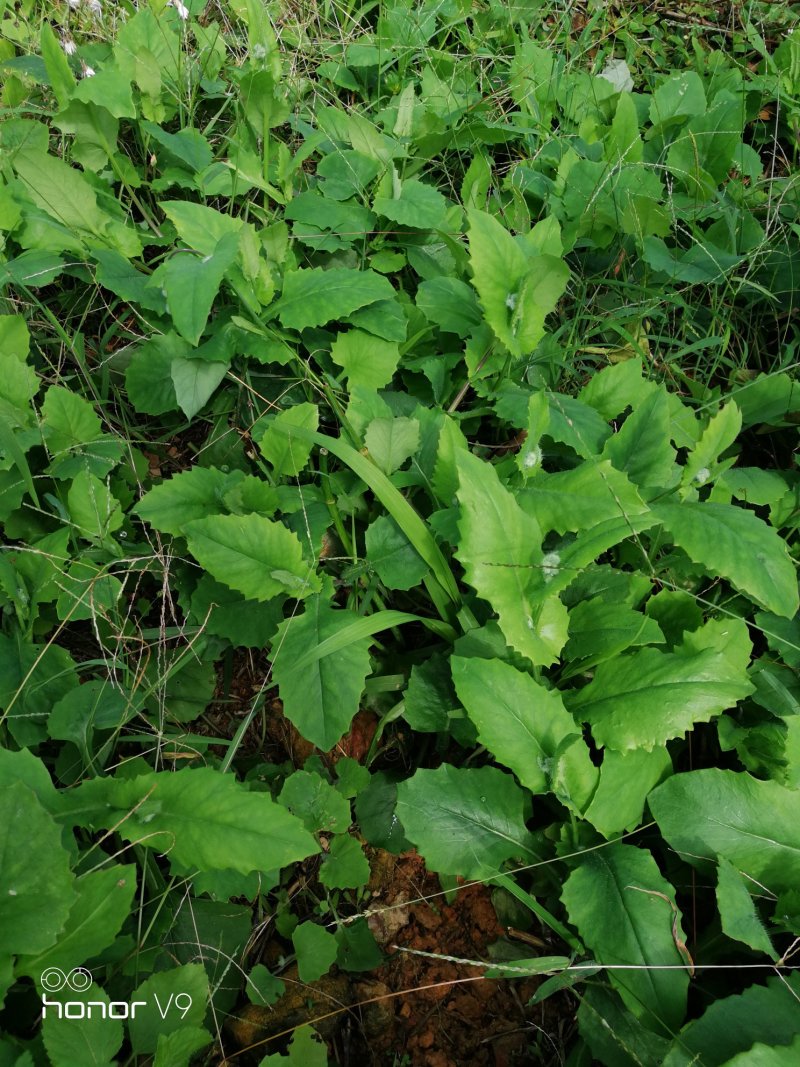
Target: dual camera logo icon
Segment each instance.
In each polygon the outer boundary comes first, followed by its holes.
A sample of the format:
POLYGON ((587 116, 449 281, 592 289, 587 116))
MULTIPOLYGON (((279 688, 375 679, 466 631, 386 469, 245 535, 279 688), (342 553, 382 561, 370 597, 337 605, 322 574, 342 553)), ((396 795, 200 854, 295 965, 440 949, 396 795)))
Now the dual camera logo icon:
POLYGON ((66 973, 58 967, 51 967, 43 971, 40 977, 40 984, 44 992, 49 993, 58 992, 65 988, 78 993, 87 991, 92 984, 92 975, 88 970, 82 967, 77 967, 66 973))

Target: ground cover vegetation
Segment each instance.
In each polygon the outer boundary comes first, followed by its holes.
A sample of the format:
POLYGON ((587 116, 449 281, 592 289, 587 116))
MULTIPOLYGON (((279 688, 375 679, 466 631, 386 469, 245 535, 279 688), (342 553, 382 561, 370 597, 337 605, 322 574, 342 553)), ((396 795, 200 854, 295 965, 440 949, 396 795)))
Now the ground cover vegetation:
POLYGON ((2 8, 0 164, 0 513, 5 539, 0 562, 0 913, 1 1065, 348 1064, 791 1065, 800 1057, 800 983, 791 967, 800 927, 800 626, 798 622, 797 285, 800 274, 800 33, 791 4, 467 0, 208 4, 20 1, 2 8))

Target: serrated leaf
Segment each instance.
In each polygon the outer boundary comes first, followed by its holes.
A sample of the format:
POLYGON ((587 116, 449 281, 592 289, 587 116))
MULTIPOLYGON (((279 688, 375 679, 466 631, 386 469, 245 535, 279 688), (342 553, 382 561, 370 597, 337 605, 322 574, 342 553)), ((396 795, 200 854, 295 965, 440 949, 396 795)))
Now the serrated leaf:
POLYGON ((722 453, 733 444, 741 431, 742 415, 735 402, 731 401, 722 407, 710 420, 695 448, 690 452, 685 464, 682 479, 683 485, 689 485, 694 481, 699 485, 705 484, 711 476, 711 471, 722 453))
POLYGON ((191 343, 197 345, 207 322, 213 303, 226 272, 237 257, 239 244, 238 235, 228 234, 221 238, 211 254, 201 258, 185 251, 177 251, 153 278, 158 278, 165 294, 170 315, 177 331, 191 343))
POLYGON ((176 358, 171 363, 170 372, 178 405, 188 419, 192 419, 205 405, 226 375, 229 364, 208 361, 201 359, 188 359, 176 358))
POLYGON ((786 618, 792 618, 800 605, 796 572, 785 543, 775 531, 749 510, 732 505, 706 502, 700 503, 685 502, 681 504, 662 504, 653 509, 678 546, 696 563, 705 567, 711 574, 727 579, 736 588, 749 596, 764 608, 786 618))
POLYGON ((397 786, 397 815, 408 837, 423 856, 429 869, 440 873, 458 875, 468 879, 481 879, 501 871, 505 862, 512 857, 534 858, 525 826, 525 794, 511 776, 495 768, 459 768, 443 763, 437 770, 420 770, 397 786))
POLYGON ((348 834, 336 836, 332 839, 320 870, 319 878, 321 883, 330 889, 356 889, 365 886, 370 876, 370 865, 358 841, 348 834))
POLYGON ((215 467, 207 468, 197 466, 173 476, 150 489, 132 509, 134 513, 161 532, 179 535, 187 522, 207 516, 209 512, 219 510, 221 497, 229 481, 228 475, 215 467))
POLYGON ((420 425, 418 420, 402 416, 392 418, 379 418, 372 421, 366 430, 365 443, 371 457, 383 472, 389 475, 403 465, 419 449, 420 435, 420 425))
POLYGON ((736 867, 723 857, 720 857, 718 864, 716 896, 723 932, 732 939, 741 942, 773 959, 778 958, 757 912, 746 882, 736 867))
POLYGON ((430 569, 428 565, 419 555, 394 521, 386 515, 382 515, 369 526, 365 534, 366 561, 375 571, 382 582, 390 589, 408 590, 419 584, 430 569))
POLYGON ((448 203, 444 196, 432 186, 412 178, 401 182, 398 196, 392 198, 381 196, 374 197, 373 209, 376 213, 401 225, 422 229, 434 229, 442 226, 445 222, 448 209, 448 203))
POLYGON ((320 588, 320 579, 304 559, 298 537, 282 524, 252 513, 245 515, 215 515, 184 524, 182 531, 195 558, 214 578, 254 600, 265 601, 282 594, 288 594, 299 599, 308 596, 320 588))
POLYGON ((0 875, 0 952, 4 957, 19 953, 43 953, 56 943, 76 899, 69 855, 63 846, 61 829, 42 805, 33 791, 20 780, 12 781, 0 789, 0 854, 3 858, 0 875))
POLYGON ((548 665, 554 661, 567 637, 567 611, 557 598, 547 598, 546 618, 542 595, 538 593, 544 556, 541 551, 541 533, 535 519, 523 511, 512 495, 501 483, 494 468, 470 453, 457 451, 455 457, 460 484, 457 496, 460 504, 458 557, 464 566, 466 579, 497 613, 500 625, 508 644, 537 665, 548 665))
POLYGON ((331 609, 322 597, 314 597, 307 603, 305 611, 286 620, 281 625, 272 647, 273 672, 286 715, 304 737, 324 751, 329 751, 347 730, 359 707, 359 701, 370 666, 369 648, 371 642, 368 636, 355 637, 342 647, 331 647, 329 652, 308 661, 307 653, 336 638, 337 634, 347 634, 353 621, 352 612, 331 609))
POLYGON ((673 1031, 681 1025, 685 1014, 689 976, 687 971, 647 969, 670 964, 679 967, 687 962, 679 952, 673 936, 674 906, 674 889, 662 876, 651 854, 644 849, 618 844, 585 855, 565 883, 562 898, 572 922, 595 957, 604 964, 638 965, 635 971, 611 970, 610 977, 628 1007, 650 1029, 673 1031))
POLYGON ((74 478, 67 495, 67 501, 72 522, 85 539, 101 543, 107 540, 110 534, 121 527, 123 523, 123 515, 120 503, 111 493, 106 484, 88 471, 82 471, 74 478))
MULTIPOLYGON (((135 989, 131 999, 139 1001, 142 1005, 129 1020, 128 1027, 131 1045, 135 1053, 153 1053, 163 1037, 178 1034, 184 1027, 193 1029, 201 1027, 207 1011, 209 995, 209 984, 205 969, 200 963, 192 963, 183 966, 157 972, 143 982, 135 989), (188 994, 189 1007, 185 1011, 171 1010, 164 1011, 164 1006, 170 1002, 170 997, 180 993, 188 994)), ((181 1006, 187 1005, 184 998, 181 1006)))
POLYGON ((676 775, 655 789, 649 799, 651 811, 668 843, 690 863, 697 864, 723 857, 736 866, 738 870, 775 892, 795 887, 800 877, 800 792, 786 788, 775 781, 759 781, 747 774, 715 767, 676 775))
POLYGON ((333 320, 343 318, 360 308, 379 300, 394 298, 394 289, 386 278, 370 270, 361 271, 349 268, 333 268, 326 270, 319 268, 302 268, 286 274, 281 299, 270 309, 272 315, 279 318, 283 326, 298 330, 324 325, 333 320))
POLYGON ((566 710, 558 691, 546 689, 530 676, 499 660, 454 657, 450 661, 456 691, 470 718, 478 729, 478 739, 500 762, 513 771, 521 783, 534 794, 549 791, 553 758, 559 745, 570 735, 580 735, 576 723, 566 710))
POLYGON ((620 751, 638 748, 651 749, 673 738, 680 737, 697 722, 706 722, 752 692, 753 688, 744 670, 730 661, 723 652, 708 648, 696 654, 669 653, 650 648, 600 663, 591 682, 582 689, 565 693, 568 709, 579 719, 590 723, 596 743, 620 751))
POLYGON ((606 837, 610 838, 623 831, 633 829, 640 824, 645 803, 650 792, 672 769, 672 761, 669 752, 664 748, 656 748, 652 751, 637 749, 620 752, 610 749, 605 750, 597 784, 588 806, 583 812, 584 818, 606 837))
POLYGON ((544 323, 547 315, 554 310, 567 285, 570 273, 563 261, 551 255, 529 256, 497 219, 485 212, 473 209, 468 212, 470 260, 473 273, 473 282, 481 301, 487 322, 497 336, 514 356, 521 356, 533 350, 545 333, 544 323))
POLYGON ((69 793, 69 803, 64 804, 64 819, 71 824, 115 827, 120 836, 167 854, 182 867, 206 871, 233 870, 243 874, 275 870, 319 852, 314 838, 304 829, 302 823, 263 792, 251 792, 231 775, 210 768, 186 768, 176 772, 152 772, 129 779, 98 778, 85 782, 69 793))
MULTIPOLYGON (((51 1006, 42 1022, 42 1039, 51 1063, 85 1067, 108 1067, 115 1062, 114 1057, 122 1044, 124 1033, 122 1023, 119 1018, 108 1018, 105 1013, 87 1009, 82 1017, 76 1017, 74 1008, 70 1019, 51 1006)), ((93 983, 88 990, 77 992, 68 988, 47 995, 48 1001, 64 1003, 78 1001, 88 1005, 101 1003, 108 1007, 110 1000, 104 990, 93 983)))
POLYGON ((518 496, 522 507, 535 517, 543 535, 555 530, 560 534, 589 530, 607 520, 627 516, 638 516, 647 513, 648 508, 627 476, 612 466, 608 459, 587 461, 569 470, 552 474, 541 474, 518 496))
POLYGON ((359 385, 369 389, 380 389, 390 382, 397 368, 400 358, 399 346, 396 342, 388 341, 360 329, 354 329, 339 334, 332 345, 331 358, 344 369, 350 390, 359 385))
POLYGON ((653 487, 658 488, 670 485, 676 454, 670 442, 670 425, 666 388, 662 385, 644 397, 625 420, 620 430, 606 441, 602 455, 610 459, 616 469, 623 472, 635 483, 643 488, 653 487))
POLYGON ((299 979, 303 982, 314 982, 325 974, 336 960, 338 945, 333 934, 313 922, 304 922, 297 926, 291 936, 297 957, 299 979))
POLYGON ((278 798, 280 803, 299 818, 310 832, 316 832, 322 830, 337 833, 345 833, 351 822, 350 804, 338 791, 317 773, 303 770, 299 770, 292 773, 285 781, 278 798))
POLYGON ((313 446, 306 438, 300 439, 292 436, 292 427, 300 426, 312 432, 317 430, 319 419, 318 406, 309 402, 294 405, 279 413, 266 425, 266 429, 261 431, 259 425, 253 429, 253 437, 265 459, 271 464, 275 477, 295 477, 307 466, 313 446))

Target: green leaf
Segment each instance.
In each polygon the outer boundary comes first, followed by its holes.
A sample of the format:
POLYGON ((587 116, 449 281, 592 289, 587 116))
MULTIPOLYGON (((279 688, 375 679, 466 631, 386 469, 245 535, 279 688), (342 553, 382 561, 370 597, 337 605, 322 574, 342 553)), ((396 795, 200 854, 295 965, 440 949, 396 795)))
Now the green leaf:
POLYGON ((800 1037, 797 1037, 789 1046, 775 1047, 771 1044, 757 1043, 745 1052, 738 1054, 726 1063, 725 1067, 794 1067, 800 1057, 800 1037))
POLYGON ((278 686, 285 713, 304 737, 325 752, 330 751, 346 731, 358 710, 366 676, 370 669, 369 647, 371 643, 368 636, 352 637, 343 647, 335 648, 307 663, 300 658, 310 649, 317 650, 324 642, 350 632, 353 616, 350 612, 331 609, 322 596, 308 600, 305 611, 286 620, 280 626, 272 648, 273 674, 278 686))
POLYGON ((191 1026, 184 1026, 170 1033, 159 1033, 157 1041, 154 1067, 188 1067, 193 1056, 196 1052, 212 1043, 213 1039, 209 1032, 199 1027, 191 1026))
POLYGON ((93 871, 77 878, 74 883, 77 896, 57 941, 53 946, 35 956, 25 955, 20 957, 17 966, 18 973, 36 978, 48 967, 59 967, 66 973, 100 953, 111 945, 129 914, 137 882, 137 871, 135 865, 122 866, 113 865, 104 870, 93 871))
POLYGON ((275 870, 318 852, 317 844, 297 819, 263 792, 250 792, 232 776, 209 768, 187 768, 177 772, 150 772, 128 780, 107 778, 89 780, 72 791, 64 808, 66 820, 75 823, 117 828, 122 837, 165 853, 182 866, 202 871, 231 869, 243 874, 275 870))
POLYGON ((314 922, 305 922, 297 925, 291 937, 297 957, 298 975, 302 982, 313 982, 326 974, 336 959, 338 948, 335 936, 314 922))
POLYGON ((331 349, 331 359, 343 368, 348 381, 348 388, 352 390, 356 385, 371 389, 380 389, 390 382, 397 368, 400 358, 399 345, 395 342, 384 340, 360 329, 352 329, 337 335, 331 349))
POLYGON ((335 833, 344 833, 351 824, 350 804, 338 791, 315 772, 299 770, 292 773, 285 781, 278 798, 279 802, 302 821, 308 831, 317 832, 322 830, 335 833))
POLYGON ((108 1018, 104 1012, 95 1007, 90 1010, 88 1005, 102 1003, 107 1008, 110 1002, 108 995, 97 984, 92 984, 87 990, 79 992, 68 989, 46 995, 50 1003, 81 1002, 87 1004, 83 1018, 76 1018, 74 1008, 72 1018, 62 1017, 58 1008, 48 1006, 42 1025, 42 1039, 51 1063, 72 1067, 108 1067, 117 1062, 113 1059, 122 1044, 124 1035, 122 1023, 119 1018, 108 1018))
POLYGON ((222 495, 229 483, 228 475, 215 467, 207 468, 196 466, 166 480, 149 490, 133 508, 133 512, 160 532, 179 535, 187 523, 205 517, 209 513, 220 509, 222 495))
POLYGON ((71 520, 86 540, 102 543, 107 540, 110 534, 121 527, 123 523, 123 515, 120 503, 111 493, 107 485, 94 475, 87 471, 83 471, 74 478, 67 495, 67 499, 71 520))
POLYGON ((750 894, 747 883, 737 868, 722 856, 718 863, 718 875, 716 897, 723 931, 728 937, 745 944, 757 952, 765 954, 772 959, 777 959, 777 955, 765 930, 750 894))
POLYGON ((585 854, 564 885, 562 899, 572 922, 595 957, 604 965, 622 964, 641 968, 634 971, 610 970, 610 977, 628 1007, 650 1029, 673 1031, 682 1023, 685 1014, 689 971, 648 969, 653 966, 686 964, 675 943, 672 926, 676 915, 680 932, 680 915, 674 911, 674 889, 662 876, 651 854, 644 849, 618 844, 585 854))
POLYGON ((131 79, 121 70, 110 63, 88 78, 82 78, 74 90, 74 98, 85 103, 91 103, 105 108, 116 118, 135 118, 137 114, 131 88, 131 79))
POLYGON ((77 393, 61 386, 49 386, 45 395, 41 411, 44 434, 48 449, 52 456, 81 448, 103 437, 102 424, 92 405, 77 393))
POLYGON ((617 993, 605 984, 589 984, 582 995, 578 1015, 580 1033, 597 1062, 613 1067, 641 1067, 663 1063, 664 1057, 669 1047, 669 1041, 664 1037, 643 1026, 640 1020, 625 1006, 617 993))
POLYGON ((595 409, 605 420, 612 420, 630 406, 634 411, 652 391, 658 388, 656 384, 643 377, 642 358, 637 356, 608 366, 593 374, 579 394, 579 400, 595 409))
POLYGON ((65 649, 51 643, 44 645, 31 643, 18 631, 14 631, 10 637, 0 633, 0 707, 5 713, 0 719, 6 719, 10 733, 20 745, 29 746, 37 744, 47 738, 45 724, 54 704, 77 685, 74 662, 65 649))
POLYGON ((681 71, 666 78, 654 92, 650 104, 649 117, 654 126, 665 125, 672 121, 702 115, 706 109, 706 97, 701 77, 693 71, 681 71))
POLYGON ((172 375, 172 366, 175 358, 185 358, 191 350, 187 342, 175 333, 171 332, 165 335, 152 337, 137 348, 133 355, 126 371, 126 386, 128 397, 138 412, 155 415, 173 411, 178 407, 172 375))
POLYGON ((556 690, 548 690, 528 675, 499 660, 474 659, 455 656, 450 661, 457 695, 479 731, 478 739, 500 762, 513 771, 521 783, 535 794, 547 792, 550 787, 550 770, 557 747, 569 736, 579 736, 579 731, 556 690))
POLYGON ((521 356, 533 350, 545 333, 544 323, 547 315, 554 310, 567 285, 570 273, 563 261, 553 256, 529 254, 494 217, 485 212, 473 209, 468 212, 470 260, 473 273, 473 282, 481 301, 487 322, 495 334, 514 356, 521 356))
POLYGON ((225 638, 235 647, 263 649, 273 638, 278 625, 283 617, 283 599, 275 599, 264 602, 256 602, 216 581, 209 574, 203 574, 191 597, 191 613, 195 621, 204 627, 206 633, 225 638))
POLYGON ((204 406, 224 378, 228 370, 228 364, 208 361, 201 359, 185 359, 178 357, 171 362, 170 372, 178 405, 188 419, 192 419, 204 406))
POLYGON ((684 468, 682 479, 684 486, 694 482, 698 485, 704 485, 711 476, 711 472, 722 453, 734 443, 740 432, 742 423, 741 411, 732 400, 723 406, 710 420, 695 448, 689 453, 684 468))
POLYGON ((481 311, 472 288, 464 282, 452 277, 440 277, 423 281, 418 287, 416 295, 416 304, 429 321, 439 326, 442 331, 464 338, 468 336, 481 325, 482 319, 481 311))
POLYGON ((265 432, 261 432, 258 424, 253 431, 253 437, 265 459, 271 464, 275 477, 296 477, 308 464, 313 445, 305 437, 301 439, 292 437, 292 428, 299 425, 312 432, 317 430, 319 419, 319 413, 317 405, 310 403, 299 403, 281 412, 267 423, 265 432))
POLYGON ((759 781, 744 773, 713 768, 675 775, 653 791, 649 799, 651 811, 668 843, 690 863, 700 865, 720 857, 727 860, 746 876, 776 892, 795 887, 800 877, 800 792, 788 789, 774 781, 759 781))
POLYGON ((615 469, 608 460, 587 460, 572 469, 552 474, 543 473, 534 479, 518 496, 519 502, 528 514, 534 516, 543 536, 554 530, 561 534, 572 531, 588 530, 609 519, 645 514, 648 510, 635 487, 625 474, 615 469))
POLYGON ((0 955, 5 956, 21 953, 43 953, 56 943, 76 900, 73 875, 70 870, 70 856, 61 844, 61 829, 28 786, 17 780, 0 789, 0 854, 3 858, 0 875, 0 955))
POLYGON ((208 319, 212 305, 226 272, 238 255, 238 235, 228 234, 219 240, 212 253, 201 258, 184 251, 177 251, 154 276, 153 285, 158 278, 166 297, 170 315, 177 331, 194 345, 198 344, 208 319))
POLYGON ((153 974, 135 989, 131 999, 143 1004, 128 1021, 128 1029, 133 1053, 151 1053, 155 1051, 161 1037, 176 1033, 184 1028, 201 1028, 207 1010, 209 995, 208 979, 204 967, 200 964, 189 964, 153 974))
POLYGON ((392 418, 378 418, 373 420, 366 429, 365 444, 372 459, 384 473, 390 474, 402 466, 418 450, 420 441, 420 425, 418 420, 402 416, 392 418))
POLYGON ((45 63, 50 84, 60 108, 65 108, 69 102, 76 85, 75 79, 70 68, 63 50, 59 44, 49 22, 43 21, 41 26, 40 37, 40 50, 45 63))
POLYGON ((540 548, 542 537, 536 520, 525 512, 501 482, 494 467, 469 453, 459 451, 454 455, 460 483, 458 498, 460 504, 458 557, 465 569, 465 579, 497 612, 500 626, 509 645, 537 665, 549 665, 554 661, 566 639, 567 611, 557 598, 550 598, 546 615, 541 605, 542 597, 535 592, 544 557, 540 548))
POLYGON ((596 743, 620 751, 637 748, 651 749, 673 738, 680 737, 697 722, 706 722, 752 692, 753 688, 742 666, 731 662, 723 652, 709 647, 695 654, 667 653, 649 647, 640 651, 601 663, 589 684, 579 691, 570 691, 565 695, 568 708, 579 719, 590 723, 596 743))
POLYGON ((663 1061, 664 1067, 693 1067, 701 1063, 706 1067, 720 1067, 738 1053, 742 1054, 741 1065, 749 1067, 749 1052, 757 1041, 781 1048, 790 1045, 800 1032, 800 1016, 797 1010, 797 998, 800 991, 799 977, 795 974, 768 978, 765 985, 754 984, 740 994, 719 999, 708 1006, 703 1015, 689 1023, 677 1036, 663 1061))
POLYGON ((334 837, 331 841, 320 870, 319 878, 321 883, 330 889, 356 889, 366 885, 370 876, 370 865, 358 841, 352 836, 347 834, 334 837))
POLYGON ((391 299, 394 295, 394 289, 387 279, 370 270, 360 271, 352 268, 310 269, 303 268, 286 273, 281 299, 271 307, 271 314, 279 318, 283 326, 298 330, 324 325, 333 320, 343 318, 360 308, 379 300, 391 299))
POLYGON ((296 535, 281 524, 255 514, 240 515, 214 515, 184 524, 183 532, 192 553, 198 561, 214 578, 254 600, 265 601, 285 593, 301 599, 320 589, 320 580, 308 563, 303 559, 302 548, 296 535))
POLYGON ((394 521, 386 515, 382 515, 368 527, 365 536, 365 544, 368 564, 376 571, 381 581, 390 589, 409 590, 420 583, 429 570, 428 565, 418 554, 394 521))
MULTIPOLYGON (((188 246, 205 256, 211 256, 224 238, 234 235, 238 238, 247 224, 242 219, 216 210, 210 207, 188 201, 161 201, 158 205, 174 225, 181 240, 188 246)), ((166 134, 167 137, 179 136, 166 134)), ((191 131, 183 130, 184 134, 191 131)), ((149 128, 149 124, 143 124, 149 128)))
POLYGON ((749 596, 761 606, 781 616, 792 618, 800 605, 795 569, 785 543, 776 532, 749 510, 733 505, 706 502, 700 503, 685 502, 680 504, 663 504, 655 507, 654 512, 672 536, 674 543, 684 550, 692 561, 703 566, 712 574, 729 580, 734 587, 749 596))
POLYGON ((670 423, 666 388, 662 385, 645 397, 626 418, 620 430, 606 441, 602 456, 609 458, 616 469, 623 472, 635 483, 644 488, 669 486, 673 480, 672 475, 676 453, 670 442, 670 423))
POLYGON ((391 198, 383 196, 376 196, 373 203, 373 210, 379 215, 401 225, 421 229, 434 229, 443 226, 447 218, 448 203, 444 196, 432 186, 411 178, 399 182, 399 194, 391 198))
POLYGON ((491 767, 460 769, 445 763, 435 770, 422 769, 397 786, 397 815, 408 837, 425 859, 428 868, 439 873, 459 875, 467 879, 484 879, 500 872, 507 860, 518 857, 528 860, 535 858, 525 826, 526 795, 510 775, 491 767))

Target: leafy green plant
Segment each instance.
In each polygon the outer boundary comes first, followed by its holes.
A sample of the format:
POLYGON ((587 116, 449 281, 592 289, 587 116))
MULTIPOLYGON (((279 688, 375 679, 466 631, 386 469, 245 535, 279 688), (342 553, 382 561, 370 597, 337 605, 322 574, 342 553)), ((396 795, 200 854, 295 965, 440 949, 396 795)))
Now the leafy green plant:
MULTIPOLYGON (((797 29, 769 48, 752 23, 728 52, 698 39, 676 69, 600 54, 593 68, 572 36, 556 50, 507 4, 396 4, 340 10, 349 32, 314 53, 306 26, 274 22, 253 0, 237 0, 212 16, 193 3, 120 8, 112 27, 79 4, 56 29, 22 4, 2 98, 0 220, 5 315, 0 316, 0 606, 1 991, 6 997, 3 1062, 143 1062, 176 1066, 225 1054, 224 1020, 242 1003, 273 1004, 294 961, 300 983, 378 967, 385 959, 366 920, 373 850, 416 850, 450 893, 461 879, 501 887, 555 952, 529 960, 504 941, 484 963, 491 978, 549 974, 535 998, 570 987, 578 1005, 574 1062, 734 1064, 795 1051, 797 982, 786 968, 798 930, 798 473, 791 461, 799 410, 793 308, 798 203, 792 169, 773 166, 786 130, 768 139, 764 113, 780 105, 789 129, 797 113, 797 29), (263 758, 264 738, 279 709, 312 751, 299 766, 263 758), (375 725, 359 759, 339 756, 362 711, 375 725), (250 655, 249 690, 231 718, 233 670, 250 655), (267 964, 256 929, 269 916, 280 951, 267 964), (140 1014, 111 1015, 119 1002, 142 1004, 140 1014)), ((325 1048, 305 1026, 268 1062, 325 1062, 325 1048)))

